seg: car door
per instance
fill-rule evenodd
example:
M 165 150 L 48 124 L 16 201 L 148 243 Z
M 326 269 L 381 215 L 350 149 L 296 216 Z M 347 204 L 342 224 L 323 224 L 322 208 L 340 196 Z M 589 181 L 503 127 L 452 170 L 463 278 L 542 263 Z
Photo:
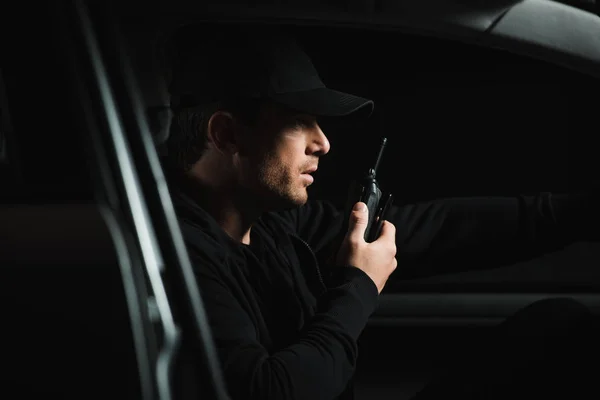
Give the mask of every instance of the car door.
M 140 398 L 141 391 L 136 346 L 139 342 L 131 332 L 140 322 L 139 313 L 130 314 L 131 299 L 138 295 L 131 288 L 129 243 L 115 249 L 113 236 L 120 228 L 107 204 L 96 195 L 99 184 L 92 177 L 96 171 L 92 154 L 89 150 L 87 133 L 96 126 L 85 119 L 91 115 L 77 94 L 86 84 L 76 81 L 72 62 L 74 56 L 69 38 L 73 31 L 68 14 L 74 10 L 63 2 L 38 4 L 36 13 L 32 13 L 17 4 L 5 5 L 1 14 L 0 105 L 2 156 L 0 180 L 0 300 L 3 322 L 0 336 L 3 348 L 2 398 L 58 397 L 64 399 L 113 397 L 119 393 L 130 398 Z
M 2 12 L 2 54 L 0 66 L 0 177 L 0 293 L 5 324 L 0 335 L 4 346 L 2 388 L 6 398 L 58 397 L 63 399 L 100 398 L 159 399 L 189 398 L 193 390 L 201 390 L 203 398 L 226 399 L 211 345 L 210 331 L 205 324 L 200 296 L 190 276 L 189 262 L 170 206 L 163 202 L 164 186 L 156 169 L 156 151 L 139 104 L 137 90 L 109 5 L 95 2 L 53 2 L 40 4 L 33 15 L 24 5 L 13 5 Z M 173 378 L 193 369 L 194 373 L 184 392 Z M 180 354 L 190 354 L 197 363 L 180 364 Z M 198 378 L 204 376 L 203 386 L 198 386 Z

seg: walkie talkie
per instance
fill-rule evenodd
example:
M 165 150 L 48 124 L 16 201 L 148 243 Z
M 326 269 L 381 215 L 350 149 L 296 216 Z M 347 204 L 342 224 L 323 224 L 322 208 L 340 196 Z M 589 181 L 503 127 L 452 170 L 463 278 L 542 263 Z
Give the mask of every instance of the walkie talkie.
M 382 140 L 379 152 L 374 167 L 369 169 L 367 173 L 361 179 L 353 181 L 350 186 L 345 211 L 345 227 L 344 232 L 347 231 L 349 217 L 353 207 L 359 201 L 364 202 L 367 206 L 368 210 L 369 220 L 364 237 L 366 242 L 370 242 L 374 241 L 379 237 L 383 225 L 383 221 L 387 218 L 387 214 L 393 203 L 393 196 L 390 192 L 384 196 L 379 187 L 376 177 L 377 171 L 388 139 L 384 137 Z
M 383 194 L 379 187 L 376 177 L 377 171 L 388 139 L 383 137 L 380 149 L 373 168 L 369 169 L 366 175 L 359 179 L 351 182 L 345 207 L 343 225 L 338 235 L 332 242 L 331 252 L 328 261 L 330 263 L 335 263 L 342 242 L 348 231 L 350 215 L 355 204 L 360 201 L 367 204 L 369 220 L 366 228 L 364 237 L 365 241 L 369 243 L 375 241 L 380 236 L 383 224 L 387 217 L 388 212 L 391 208 L 393 201 L 393 197 L 391 193 Z

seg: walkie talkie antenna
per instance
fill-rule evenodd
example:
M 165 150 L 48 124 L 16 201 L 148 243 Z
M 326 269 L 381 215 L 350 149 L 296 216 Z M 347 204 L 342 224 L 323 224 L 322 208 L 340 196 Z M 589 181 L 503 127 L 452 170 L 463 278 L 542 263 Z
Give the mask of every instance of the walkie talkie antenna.
M 380 148 L 375 164 L 374 168 L 370 171 L 370 175 L 372 175 L 372 177 L 375 177 L 379 165 L 385 148 L 387 142 L 387 138 L 383 137 Z

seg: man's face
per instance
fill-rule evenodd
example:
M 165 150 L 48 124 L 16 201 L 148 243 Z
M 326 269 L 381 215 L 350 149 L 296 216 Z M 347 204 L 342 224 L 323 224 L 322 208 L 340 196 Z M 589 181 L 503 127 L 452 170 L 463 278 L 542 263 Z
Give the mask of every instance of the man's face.
M 312 174 L 318 166 L 319 157 L 329 153 L 330 143 L 313 116 L 298 113 L 277 105 L 268 103 L 262 107 L 256 124 L 244 137 L 249 139 L 245 147 L 249 150 L 239 157 L 238 174 L 241 185 L 255 195 L 265 209 L 280 209 L 303 205 L 308 199 L 307 187 L 313 182 Z

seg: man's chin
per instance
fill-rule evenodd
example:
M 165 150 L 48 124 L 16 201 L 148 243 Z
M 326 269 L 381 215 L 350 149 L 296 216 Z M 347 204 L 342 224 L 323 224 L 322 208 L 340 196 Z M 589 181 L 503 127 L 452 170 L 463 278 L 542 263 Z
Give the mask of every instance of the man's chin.
M 291 207 L 293 207 L 293 208 L 302 206 L 306 204 L 308 200 L 308 193 L 306 189 L 304 188 L 294 197 L 290 199 L 290 203 L 292 203 Z
M 269 209 L 273 211 L 279 211 L 291 209 L 296 208 L 302 206 L 306 204 L 308 200 L 308 196 L 306 192 L 303 194 L 297 194 L 293 196 L 278 197 L 275 201 L 269 203 Z

